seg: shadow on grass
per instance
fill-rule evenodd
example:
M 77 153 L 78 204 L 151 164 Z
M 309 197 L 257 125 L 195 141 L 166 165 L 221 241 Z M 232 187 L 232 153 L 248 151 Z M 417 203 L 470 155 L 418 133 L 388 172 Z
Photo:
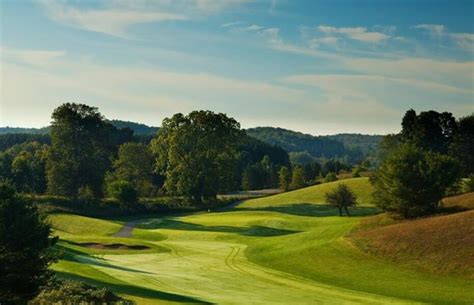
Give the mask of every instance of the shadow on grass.
M 63 253 L 61 260 L 79 263 L 84 263 L 84 261 L 87 261 L 87 264 L 98 266 L 130 272 L 134 272 L 146 274 L 154 274 L 149 272 L 138 270 L 130 268 L 113 265 L 107 263 L 104 259 L 100 258 L 100 255 L 93 254 L 72 249 L 58 243 L 55 247 Z M 82 260 L 78 260 L 74 257 L 79 256 L 85 258 Z
M 64 272 L 56 272 L 57 276 L 61 278 L 81 281 L 97 287 L 105 287 L 110 289 L 117 293 L 121 294 L 125 294 L 138 297 L 146 298 L 150 298 L 159 300 L 181 302 L 201 304 L 214 304 L 209 302 L 203 301 L 192 297 L 150 289 L 143 287 L 136 286 L 123 284 L 115 284 L 102 281 L 81 276 L 70 273 Z
M 301 216 L 327 217 L 328 216 L 339 216 L 339 212 L 337 208 L 329 205 L 321 205 L 305 203 L 301 203 L 299 204 L 289 204 L 277 206 L 255 208 L 247 207 L 237 207 L 235 211 L 269 211 Z M 349 208 L 350 216 L 367 216 L 374 215 L 380 213 L 379 209 L 375 207 L 357 207 L 353 208 Z M 344 211 L 342 216 L 347 216 Z
M 158 228 L 167 229 L 193 231 L 213 232 L 232 233 L 248 236 L 255 236 L 264 237 L 277 236 L 291 234 L 301 232 L 298 231 L 283 229 L 261 226 L 239 227 L 231 226 L 208 226 L 192 223 L 190 223 L 171 218 L 166 218 L 156 222 L 147 222 L 146 227 L 148 229 L 160 229 Z M 136 227 L 140 227 L 139 223 Z

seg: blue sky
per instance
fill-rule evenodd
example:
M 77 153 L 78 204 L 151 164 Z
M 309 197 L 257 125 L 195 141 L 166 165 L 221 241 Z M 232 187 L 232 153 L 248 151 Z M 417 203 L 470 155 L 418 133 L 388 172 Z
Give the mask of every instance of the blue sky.
M 224 112 L 240 121 L 243 127 L 277 126 L 314 134 L 331 134 L 345 132 L 380 134 L 399 131 L 401 118 L 407 109 L 449 111 L 459 117 L 474 113 L 474 1 L 398 0 L 331 0 L 322 1 L 272 0 L 262 1 L 240 0 L 180 0 L 24 1 L 2 0 L 0 4 L 0 60 L 1 78 L 0 125 L 38 127 L 49 124 L 52 109 L 65 102 L 79 102 L 97 106 L 106 117 L 160 125 L 162 119 L 175 113 L 203 109 Z

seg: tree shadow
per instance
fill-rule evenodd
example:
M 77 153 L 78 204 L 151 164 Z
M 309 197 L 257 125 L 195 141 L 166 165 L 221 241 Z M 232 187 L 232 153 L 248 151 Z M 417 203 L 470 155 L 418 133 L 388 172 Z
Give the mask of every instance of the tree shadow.
M 248 207 L 239 207 L 235 210 L 242 211 L 268 211 L 300 216 L 328 217 L 329 216 L 339 216 L 339 212 L 337 208 L 329 205 L 322 205 L 306 203 L 301 203 L 297 204 L 289 204 L 277 206 L 265 207 L 258 207 L 254 208 Z M 350 216 L 367 216 L 374 215 L 380 213 L 379 209 L 375 207 L 350 207 L 349 210 Z M 347 216 L 344 212 L 343 216 Z
M 291 234 L 301 232 L 298 231 L 283 229 L 261 226 L 239 227 L 231 226 L 208 226 L 192 223 L 182 221 L 172 218 L 164 218 L 157 222 L 153 226 L 153 222 L 147 222 L 146 227 L 148 229 L 171 229 L 176 230 L 195 231 L 210 232 L 233 233 L 248 236 L 255 236 L 266 237 L 277 236 Z M 140 228 L 140 223 L 136 226 Z
M 123 271 L 140 273 L 147 274 L 154 274 L 149 272 L 148 272 L 130 268 L 118 266 L 107 263 L 105 259 L 101 258 L 100 255 L 93 254 L 76 250 L 77 249 L 72 249 L 58 243 L 55 247 L 62 252 L 61 260 L 63 260 L 78 263 L 85 263 L 82 261 L 75 259 L 75 257 L 80 256 L 84 257 L 88 264 L 103 267 L 120 270 Z
M 101 287 L 105 287 L 110 289 L 117 293 L 130 295 L 138 297 L 147 298 L 160 299 L 158 300 L 181 302 L 201 304 L 215 304 L 195 298 L 183 295 L 165 292 L 137 286 L 121 284 L 115 284 L 102 281 L 99 280 L 81 276 L 66 272 L 56 272 L 59 278 L 68 279 L 82 281 L 94 286 Z

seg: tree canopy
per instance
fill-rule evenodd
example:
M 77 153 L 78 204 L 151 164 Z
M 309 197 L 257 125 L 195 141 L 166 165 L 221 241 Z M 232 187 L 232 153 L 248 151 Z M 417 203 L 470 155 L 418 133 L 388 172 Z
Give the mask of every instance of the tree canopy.
M 341 184 L 336 185 L 338 186 L 326 194 L 326 201 L 333 206 L 338 208 L 340 217 L 342 214 L 342 210 L 344 209 L 349 217 L 350 215 L 347 207 L 355 206 L 357 203 L 357 198 L 354 192 L 344 183 L 339 183 Z
M 5 302 L 10 302 L 16 304 L 22 304 L 33 297 L 38 293 L 40 287 L 46 283 L 52 275 L 52 272 L 48 270 L 48 266 L 55 260 L 55 255 L 52 247 L 56 242 L 56 238 L 51 238 L 51 229 L 43 217 L 40 216 L 35 208 L 31 205 L 26 203 L 16 196 L 15 191 L 12 185 L 4 181 L 0 181 L 0 301 Z
M 384 210 L 398 214 L 405 218 L 410 218 L 436 212 L 438 209 L 440 201 L 446 193 L 447 188 L 454 184 L 459 179 L 459 166 L 456 160 L 446 155 L 431 151 L 427 151 L 411 143 L 405 143 L 392 152 L 388 158 L 382 163 L 372 180 L 375 187 L 374 198 L 376 204 Z
M 225 114 L 208 111 L 194 111 L 187 115 L 177 114 L 170 118 L 164 119 L 156 138 L 151 143 L 153 152 L 156 156 L 156 168 L 165 178 L 164 187 L 170 195 L 184 196 L 195 203 L 200 204 L 207 199 L 214 199 L 219 191 L 229 189 L 236 180 L 239 156 L 237 149 L 237 144 L 242 134 L 239 123 Z

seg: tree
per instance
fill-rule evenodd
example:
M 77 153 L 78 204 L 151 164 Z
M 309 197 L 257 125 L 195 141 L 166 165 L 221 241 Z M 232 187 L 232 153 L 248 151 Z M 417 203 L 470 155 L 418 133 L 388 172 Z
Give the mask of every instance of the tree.
M 138 192 L 130 182 L 122 180 L 114 181 L 107 185 L 107 194 L 111 197 L 117 199 L 122 205 L 126 207 L 130 207 L 134 205 L 134 204 L 138 202 Z
M 177 113 L 173 117 L 164 119 L 157 136 L 152 142 L 151 146 L 156 158 L 156 168 L 158 172 L 165 176 L 164 189 L 171 195 L 183 196 L 195 204 L 202 204 L 204 200 L 214 200 L 220 189 L 225 189 L 228 182 L 237 179 L 237 170 L 229 170 L 229 168 L 237 169 L 239 157 L 237 150 L 237 144 L 243 135 L 238 122 L 222 113 L 217 114 L 210 111 L 194 111 L 186 116 Z
M 457 131 L 458 127 L 455 119 L 451 113 L 445 112 L 441 113 L 434 111 L 421 112 L 418 116 L 412 108 L 405 115 L 402 121 L 402 128 L 401 135 L 403 142 L 409 142 L 419 146 L 424 149 L 430 150 L 444 154 L 448 152 L 449 147 Z
M 342 209 L 344 209 L 349 217 L 350 215 L 348 209 L 348 207 L 357 205 L 357 198 L 355 194 L 346 184 L 340 183 L 331 191 L 326 194 L 326 201 L 330 204 L 338 208 L 339 212 L 339 216 L 342 216 Z
M 131 135 L 129 130 L 118 130 L 106 121 L 96 108 L 81 104 L 67 103 L 55 109 L 52 116 L 51 137 L 52 143 L 47 163 L 48 190 L 51 194 L 69 196 L 76 200 L 79 188 L 90 188 L 97 197 L 102 196 L 102 188 L 105 172 L 110 166 L 110 159 L 115 154 L 117 146 Z
M 47 147 L 40 147 L 34 151 L 23 151 L 14 158 L 11 165 L 12 174 L 14 182 L 18 190 L 22 192 L 28 192 L 41 194 L 45 191 L 46 187 L 45 166 L 47 154 Z
M 53 284 L 42 290 L 40 294 L 33 300 L 27 304 L 32 305 L 68 304 L 96 304 L 119 305 L 134 305 L 135 302 L 124 299 L 116 295 L 110 290 L 107 288 L 98 288 L 78 281 L 64 280 L 60 281 L 58 280 Z
M 460 119 L 458 124 L 459 126 L 458 131 L 454 137 L 453 142 L 450 148 L 450 155 L 456 159 L 458 159 L 462 165 L 462 173 L 464 177 L 468 176 L 470 174 L 474 173 L 474 114 L 469 115 Z
M 15 193 L 13 186 L 5 181 L 0 181 L 0 300 L 9 303 L 21 304 L 34 297 L 38 292 L 40 287 L 46 283 L 52 276 L 52 272 L 48 270 L 48 266 L 55 261 L 56 257 L 52 247 L 56 242 L 58 238 L 51 238 L 51 229 L 44 217 L 41 217 L 33 206 L 22 201 Z
M 333 172 L 328 172 L 324 179 L 324 182 L 330 182 L 337 181 L 337 177 L 335 173 Z
M 282 191 L 286 191 L 285 192 L 289 190 L 289 182 L 290 184 L 289 177 L 289 172 L 287 167 L 283 166 L 280 168 L 279 175 L 279 187 Z
M 392 212 L 406 218 L 410 218 L 432 213 L 436 212 L 440 201 L 445 194 L 447 189 L 455 183 L 458 179 L 459 167 L 457 162 L 451 157 L 430 151 L 426 151 L 415 145 L 410 143 L 405 143 L 391 153 L 381 165 L 374 176 L 371 180 L 375 188 L 374 197 L 375 203 L 381 208 L 386 211 Z
M 292 175 L 292 179 L 290 184 L 289 187 L 292 190 L 298 189 L 306 186 L 305 183 L 304 179 L 303 168 L 299 166 L 296 166 L 293 170 Z
M 118 158 L 113 163 L 113 169 L 112 176 L 107 180 L 121 180 L 129 182 L 138 193 L 142 196 L 148 196 L 153 188 L 152 182 L 154 161 L 152 153 L 149 147 L 141 143 L 128 142 L 121 145 L 118 151 Z

